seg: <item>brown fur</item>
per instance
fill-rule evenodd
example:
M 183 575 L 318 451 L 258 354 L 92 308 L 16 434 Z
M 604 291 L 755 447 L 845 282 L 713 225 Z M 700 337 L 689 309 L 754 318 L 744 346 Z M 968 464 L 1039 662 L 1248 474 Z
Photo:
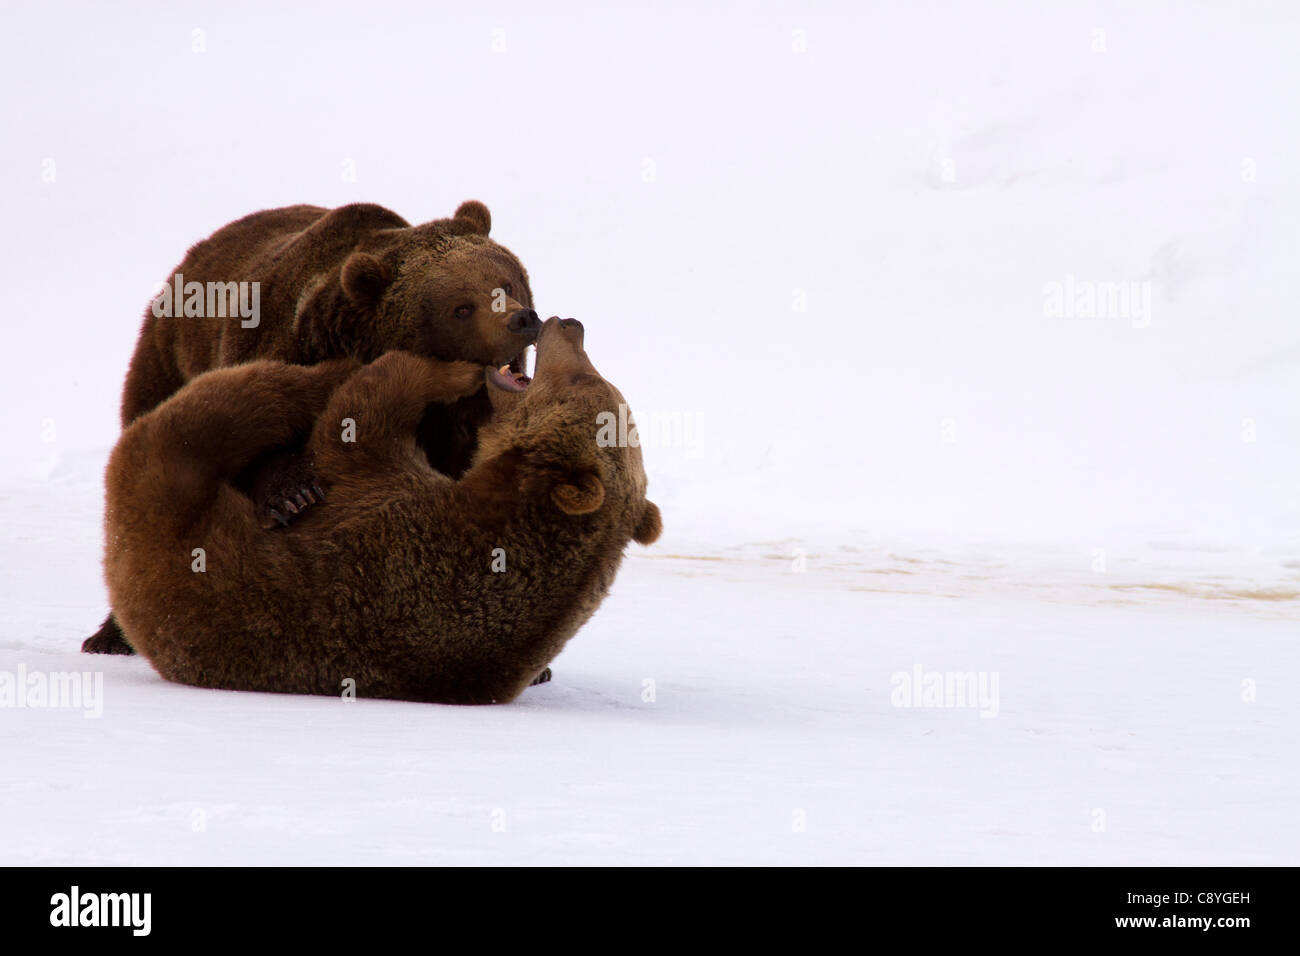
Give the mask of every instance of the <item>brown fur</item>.
M 534 381 L 523 394 L 488 386 L 496 416 L 482 429 L 475 462 L 459 481 L 432 470 L 417 444 L 417 428 L 427 403 L 451 401 L 482 383 L 483 370 L 392 352 L 354 373 L 354 363 L 332 361 L 308 367 L 262 362 L 207 373 L 127 428 L 109 460 L 106 568 L 110 596 L 132 643 L 166 679 L 208 687 L 337 695 L 350 677 L 358 695 L 462 703 L 508 702 L 530 684 L 596 609 L 612 582 L 628 540 L 651 543 L 661 531 L 659 511 L 645 496 L 646 481 L 638 447 L 598 447 L 596 415 L 617 411 L 623 397 L 592 368 L 583 350 L 581 325 L 552 318 L 542 329 Z M 252 456 L 314 422 L 308 448 L 332 488 L 328 511 L 312 511 L 280 534 L 260 529 L 251 502 L 232 487 L 231 478 Z M 506 571 L 491 570 L 495 548 L 505 549 Z M 342 441 L 344 418 L 355 421 L 355 442 Z M 191 570 L 195 548 L 205 551 L 206 571 Z
M 488 238 L 491 215 L 481 202 L 467 201 L 449 218 L 413 227 L 394 212 L 374 204 L 355 204 L 332 210 L 306 205 L 261 211 L 231 223 L 191 248 L 176 270 L 187 282 L 259 282 L 260 322 L 248 329 L 237 318 L 155 316 L 148 308 L 123 391 L 121 418 L 124 427 L 204 371 L 260 358 L 309 365 L 338 356 L 370 361 L 387 351 L 401 349 L 436 358 L 499 365 L 515 358 L 535 335 L 509 332 L 510 318 L 534 306 L 527 273 L 515 255 Z M 472 430 L 486 415 L 486 397 L 481 392 L 436 423 L 424 424 L 469 444 L 449 449 L 443 441 L 426 441 L 435 466 L 454 475 L 464 468 L 472 454 Z M 468 306 L 472 315 L 461 319 L 455 310 Z M 508 291 L 494 303 L 494 289 Z M 468 432 L 455 419 L 469 418 Z
M 173 315 L 158 316 L 148 307 L 124 386 L 121 409 L 123 428 L 165 400 L 190 380 L 208 370 L 256 359 L 273 359 L 306 366 L 340 356 L 370 361 L 387 351 L 400 349 L 449 361 L 466 360 L 494 366 L 516 359 L 535 336 L 537 324 L 527 272 L 514 255 L 488 238 L 492 219 L 486 206 L 474 200 L 463 202 L 453 217 L 413 227 L 394 212 L 374 204 L 356 204 L 333 209 L 303 205 L 256 212 L 230 224 L 192 247 L 176 270 L 188 282 L 259 282 L 259 324 L 245 329 L 239 317 L 184 317 L 180 302 L 172 302 Z M 452 404 L 431 407 L 420 423 L 421 441 L 432 466 L 454 477 L 462 473 L 473 456 L 478 425 L 491 413 L 486 393 L 480 389 Z M 238 484 L 261 508 L 264 527 L 298 512 L 296 506 L 279 504 L 299 492 L 308 496 L 303 508 L 317 500 L 310 489 L 317 479 L 312 462 L 292 449 L 265 451 Z M 131 653 L 111 613 L 82 649 L 101 653 Z

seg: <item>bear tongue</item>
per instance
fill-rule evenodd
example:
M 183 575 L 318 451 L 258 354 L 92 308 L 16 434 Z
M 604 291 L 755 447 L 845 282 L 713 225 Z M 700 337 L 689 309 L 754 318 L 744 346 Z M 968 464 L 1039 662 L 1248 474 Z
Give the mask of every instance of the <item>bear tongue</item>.
M 492 372 L 498 386 L 508 390 L 523 391 L 532 380 L 521 372 L 516 372 L 508 362 Z

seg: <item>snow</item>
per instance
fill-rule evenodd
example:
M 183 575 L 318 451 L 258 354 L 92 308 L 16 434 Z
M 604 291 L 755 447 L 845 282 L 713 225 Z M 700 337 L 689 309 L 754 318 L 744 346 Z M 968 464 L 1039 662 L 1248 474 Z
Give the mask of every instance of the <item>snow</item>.
M 97 9 L 57 19 L 35 4 L 11 9 L 0 51 L 3 369 L 0 397 L 9 424 L 0 475 L 0 673 L 102 672 L 102 717 L 73 708 L 0 707 L 0 864 L 442 863 L 1296 864 L 1300 677 L 1300 340 L 1291 288 L 1300 212 L 1294 66 L 1300 15 L 1280 2 L 1239 10 L 1097 3 L 879 6 L 778 4 L 624 14 L 501 3 L 482 13 L 459 6 L 338 5 L 305 18 L 234 5 L 160 5 L 128 17 Z M 100 573 L 102 470 L 117 431 L 116 404 L 145 299 L 190 243 L 249 210 L 297 202 L 380 201 L 416 221 L 446 214 L 470 195 L 490 204 L 495 234 L 528 264 L 541 312 L 582 318 L 592 359 L 661 438 L 645 450 L 651 497 L 665 512 L 665 537 L 630 554 L 610 598 L 554 665 L 556 679 L 502 708 L 465 708 L 203 691 L 164 683 L 141 660 L 77 655 L 107 606 Z M 1137 283 L 1151 294 L 1149 314 L 1056 318 L 1046 304 L 1052 283 Z M 915 670 L 996 678 L 996 708 L 894 706 Z

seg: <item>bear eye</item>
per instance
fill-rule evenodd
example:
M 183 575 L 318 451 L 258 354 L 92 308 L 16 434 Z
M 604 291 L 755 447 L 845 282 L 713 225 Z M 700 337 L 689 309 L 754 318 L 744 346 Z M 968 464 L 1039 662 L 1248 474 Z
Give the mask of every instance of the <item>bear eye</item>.
M 454 314 L 457 319 L 468 319 L 473 313 L 474 309 L 473 305 L 465 304 L 467 305 L 460 305 L 454 309 Z
M 506 282 L 502 284 L 502 288 L 504 292 L 507 296 L 511 296 L 513 293 L 513 288 L 511 282 Z

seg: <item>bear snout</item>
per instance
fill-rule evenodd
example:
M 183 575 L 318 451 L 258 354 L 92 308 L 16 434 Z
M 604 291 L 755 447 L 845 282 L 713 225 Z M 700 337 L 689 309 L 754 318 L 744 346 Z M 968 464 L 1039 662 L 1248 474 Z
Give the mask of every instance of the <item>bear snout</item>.
M 508 320 L 507 327 L 509 331 L 522 334 L 528 334 L 535 338 L 541 327 L 541 322 L 536 312 L 531 309 L 521 309 L 511 314 Z
M 553 321 L 556 322 L 558 334 L 570 344 L 581 350 L 584 346 L 585 328 L 578 319 L 553 317 Z
M 552 316 L 543 325 L 537 341 L 537 349 L 538 371 L 542 368 L 543 352 L 549 357 L 546 362 L 548 366 L 556 363 L 563 365 L 577 363 L 574 367 L 577 371 L 595 373 L 584 351 L 585 328 L 577 319 Z

